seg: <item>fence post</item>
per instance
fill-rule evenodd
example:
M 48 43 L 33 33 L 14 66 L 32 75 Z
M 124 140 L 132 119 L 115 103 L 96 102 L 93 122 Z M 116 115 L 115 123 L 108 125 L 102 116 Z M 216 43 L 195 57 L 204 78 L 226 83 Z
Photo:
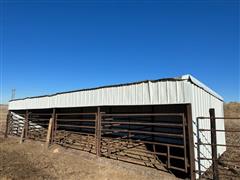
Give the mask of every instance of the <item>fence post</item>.
M 8 136 L 9 130 L 10 118 L 10 114 L 11 114 L 9 110 L 7 116 L 6 120 L 6 124 L 4 137 L 7 138 Z
M 22 129 L 22 132 L 20 138 L 20 142 L 18 143 L 22 144 L 24 140 L 24 136 L 26 131 L 25 130 L 25 125 Z
M 49 121 L 48 130 L 46 140 L 45 147 L 48 148 L 50 143 L 51 136 L 52 132 L 53 120 L 52 116 Z
M 217 146 L 216 129 L 216 124 L 215 113 L 215 109 L 211 108 L 212 109 L 209 109 L 210 116 L 211 130 L 211 141 L 212 157 L 212 162 L 213 178 L 215 180 L 219 180 L 218 166 L 217 151 Z
M 24 131 L 23 135 L 24 137 L 22 138 L 27 139 L 28 135 L 28 131 L 29 121 L 29 112 L 30 111 L 26 110 L 25 115 L 24 127 Z
M 56 126 L 55 128 L 56 124 L 56 110 L 57 109 L 53 108 L 52 116 L 51 116 L 53 120 L 52 126 L 51 129 L 51 133 L 50 144 L 53 144 L 55 136 L 55 130 Z
M 96 131 L 95 129 L 96 133 L 96 154 L 99 158 L 101 155 L 101 121 L 102 117 L 101 119 L 100 107 L 97 107 L 97 116 L 96 121 L 97 119 L 96 126 Z

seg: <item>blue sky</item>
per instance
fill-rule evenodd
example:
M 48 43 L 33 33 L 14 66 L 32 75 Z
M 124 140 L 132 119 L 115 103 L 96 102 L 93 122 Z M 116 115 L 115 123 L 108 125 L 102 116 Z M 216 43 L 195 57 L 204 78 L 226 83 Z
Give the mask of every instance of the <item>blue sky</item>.
M 167 77 L 174 77 L 186 74 L 191 74 L 223 96 L 226 101 L 240 101 L 239 25 L 239 1 L 228 0 L 224 1 L 207 1 L 203 0 L 197 1 L 119 1 L 48 1 L 44 0 L 32 1 L 0 1 L 1 21 L 1 57 L 1 98 L 0 103 L 5 103 L 11 98 L 11 89 L 16 88 L 16 98 L 28 96 L 41 95 L 70 90 L 149 79 L 157 79 Z

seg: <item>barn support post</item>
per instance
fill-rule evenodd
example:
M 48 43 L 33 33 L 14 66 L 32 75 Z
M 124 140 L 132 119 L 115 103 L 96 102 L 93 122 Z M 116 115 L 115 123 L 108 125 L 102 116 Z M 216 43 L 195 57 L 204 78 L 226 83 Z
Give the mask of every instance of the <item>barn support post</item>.
M 52 116 L 49 121 L 48 129 L 47 134 L 46 140 L 45 147 L 48 148 L 50 143 L 52 132 L 53 120 Z
M 24 139 L 23 137 L 24 140 L 27 139 L 28 135 L 29 119 L 29 112 L 30 111 L 26 110 L 25 115 L 24 128 L 23 127 L 24 133 L 23 132 L 24 135 Z
M 102 120 L 101 116 L 100 107 L 97 107 L 97 111 L 96 124 L 95 134 L 96 138 L 95 137 L 96 141 L 96 153 L 97 157 L 100 157 L 101 155 L 101 118 Z
M 6 124 L 4 137 L 7 138 L 9 133 L 10 117 L 11 113 L 9 110 L 6 118 Z
M 55 123 L 56 119 L 56 110 L 57 109 L 53 108 L 52 117 L 53 121 L 51 129 L 51 137 L 50 144 L 53 144 L 55 134 L 55 130 L 56 122 Z
M 216 124 L 215 113 L 215 109 L 211 108 L 210 110 L 209 108 L 210 117 L 211 133 L 211 142 L 212 158 L 212 162 L 213 178 L 215 180 L 219 180 L 218 164 L 217 153 L 217 146 L 216 129 Z
M 195 172 L 195 160 L 194 147 L 193 130 L 192 112 L 191 104 L 187 104 L 187 125 L 188 129 L 187 132 L 188 136 L 189 152 L 189 156 L 190 172 L 190 176 L 191 180 L 195 180 L 196 179 Z

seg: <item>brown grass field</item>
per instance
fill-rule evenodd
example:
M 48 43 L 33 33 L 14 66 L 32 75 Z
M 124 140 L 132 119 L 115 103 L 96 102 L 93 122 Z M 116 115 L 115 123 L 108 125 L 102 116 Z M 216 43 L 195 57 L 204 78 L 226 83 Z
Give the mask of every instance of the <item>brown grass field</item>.
M 7 112 L 8 106 L 6 105 L 1 105 L 0 103 L 0 133 L 5 131 L 6 121 Z
M 86 152 L 70 150 L 71 149 L 65 149 L 59 146 L 55 145 L 48 150 L 45 149 L 43 143 L 35 141 L 27 141 L 22 144 L 19 144 L 19 138 L 12 138 L 4 139 L 2 135 L 0 137 L 0 179 L 45 179 L 82 179 L 110 180 L 119 179 L 123 180 L 127 179 L 131 180 L 150 179 L 176 179 L 175 177 L 164 169 L 160 171 L 155 169 L 145 167 L 108 159 L 104 158 L 97 158 L 93 155 Z M 225 160 L 240 160 L 240 154 L 239 150 L 234 150 L 228 149 L 221 158 L 219 167 L 225 169 L 220 172 L 234 176 L 240 174 L 240 163 L 231 164 Z M 225 105 L 224 109 L 225 111 L 225 116 L 232 117 L 240 117 L 240 103 L 230 103 Z M 240 145 L 240 134 L 226 133 L 227 144 L 233 144 Z M 0 117 L 0 132 L 4 132 L 5 126 L 5 122 L 7 111 L 7 106 L 1 106 Z M 240 120 L 225 120 L 225 129 L 236 129 L 240 130 Z M 240 179 L 240 178 L 230 178 L 227 176 L 221 176 L 221 179 Z
M 222 180 L 223 179 L 234 179 L 239 180 L 240 178 L 240 149 L 227 147 L 226 151 L 219 160 L 219 168 L 221 168 L 222 169 L 218 172 L 222 174 L 228 174 L 224 176 L 220 176 Z M 226 140 L 227 144 L 232 145 L 240 145 L 240 123 L 240 119 L 235 119 L 231 120 L 229 119 L 225 119 L 225 129 L 228 130 L 235 130 L 239 131 L 234 133 L 230 132 L 226 132 Z M 225 117 L 240 117 L 240 103 L 227 103 L 229 104 L 225 104 L 224 109 Z M 237 162 L 229 162 L 231 161 L 239 161 Z

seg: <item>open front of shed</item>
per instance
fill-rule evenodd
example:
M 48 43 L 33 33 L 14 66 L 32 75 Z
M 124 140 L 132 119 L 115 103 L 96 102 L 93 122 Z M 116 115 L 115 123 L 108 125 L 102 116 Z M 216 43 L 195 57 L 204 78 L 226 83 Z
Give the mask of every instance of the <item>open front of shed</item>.
M 199 160 L 202 164 L 201 171 L 206 171 L 211 165 L 211 161 L 197 158 L 199 153 L 203 156 L 211 159 L 212 155 L 211 150 L 211 146 L 202 146 L 198 152 L 196 144 L 199 138 L 204 143 L 211 142 L 211 132 L 206 132 L 199 135 L 198 128 L 210 128 L 210 122 L 200 120 L 197 129 L 197 117 L 209 117 L 209 109 L 214 107 L 216 116 L 223 117 L 223 101 L 222 97 L 202 83 L 190 75 L 185 75 L 181 77 L 142 81 L 133 83 L 114 85 L 59 93 L 43 96 L 30 97 L 22 99 L 16 99 L 9 102 L 9 109 L 7 135 L 13 135 L 24 136 L 24 138 L 34 139 L 44 141 L 48 140 L 50 145 L 57 144 L 67 147 L 83 150 L 100 156 L 148 166 L 159 169 L 165 168 L 179 177 L 195 179 L 199 168 Z M 226 145 L 224 132 L 217 132 L 217 143 Z M 224 120 L 219 120 L 216 129 L 224 130 Z M 218 157 L 227 149 L 223 146 L 217 148 Z M 50 135 L 48 132 L 50 118 L 52 123 L 50 129 Z

